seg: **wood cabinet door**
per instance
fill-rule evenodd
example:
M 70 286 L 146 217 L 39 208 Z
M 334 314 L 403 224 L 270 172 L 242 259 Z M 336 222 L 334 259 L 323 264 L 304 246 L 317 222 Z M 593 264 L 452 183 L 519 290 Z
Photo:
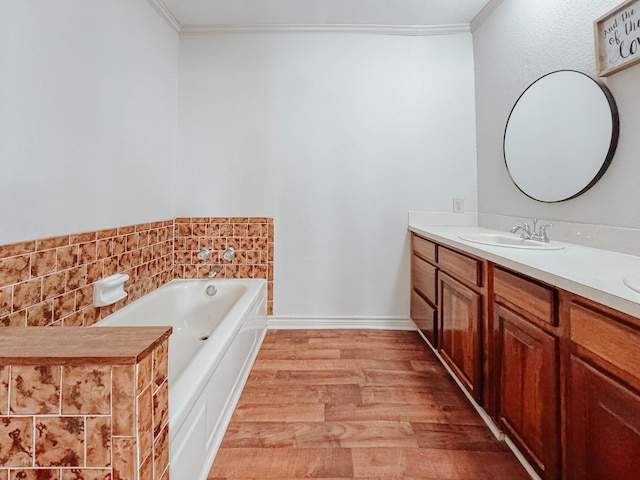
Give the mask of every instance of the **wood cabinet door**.
M 481 334 L 482 296 L 476 292 L 450 277 L 440 271 L 439 278 L 439 322 L 440 330 L 439 343 L 440 353 L 459 379 L 477 401 L 481 403 L 482 388 L 481 383 L 482 362 L 481 349 Z
M 542 477 L 547 480 L 560 478 L 560 445 L 558 339 L 539 328 L 505 307 L 494 304 L 494 317 L 499 326 L 499 377 L 499 404 L 498 408 L 500 425 L 519 448 Z
M 411 318 L 433 347 L 437 347 L 437 318 L 436 309 L 414 289 L 411 290 Z
M 583 360 L 572 355 L 570 361 L 570 371 L 566 425 L 567 433 L 566 447 L 567 451 L 567 479 L 598 480 L 605 479 L 628 480 L 640 478 L 640 395 L 590 365 Z

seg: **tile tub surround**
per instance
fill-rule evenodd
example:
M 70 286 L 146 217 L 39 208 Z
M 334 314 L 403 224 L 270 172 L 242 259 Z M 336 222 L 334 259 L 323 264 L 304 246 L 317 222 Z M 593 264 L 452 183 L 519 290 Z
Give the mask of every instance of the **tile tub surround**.
M 225 267 L 218 277 L 225 278 L 263 278 L 268 280 L 268 314 L 273 312 L 273 286 L 274 226 L 272 217 L 189 217 L 35 240 L 0 246 L 0 326 L 89 326 L 108 315 L 175 278 L 191 278 L 206 277 L 212 264 L 220 263 Z M 128 297 L 108 307 L 93 307 L 93 282 L 114 273 L 127 273 L 131 278 L 125 285 Z M 198 261 L 196 256 L 202 245 L 213 251 L 211 258 L 205 263 Z M 224 261 L 222 254 L 231 245 L 236 251 L 236 258 L 231 262 Z
M 3 331 L 2 346 L 3 357 L 0 369 L 0 479 L 37 478 L 63 480 L 168 480 L 168 339 L 171 329 L 163 327 L 150 327 L 122 337 L 123 329 L 99 330 L 79 328 L 55 329 L 56 343 L 52 344 L 50 329 L 9 327 Z
M 0 246 L 0 326 L 87 326 L 173 279 L 173 220 L 168 220 L 23 242 Z M 129 297 L 107 307 L 93 307 L 93 282 L 117 272 L 127 273 L 131 278 L 125 285 Z
M 218 264 L 224 267 L 217 277 L 226 278 L 261 278 L 267 280 L 267 305 L 268 315 L 273 315 L 274 219 L 265 217 L 180 217 L 175 220 L 174 262 L 175 266 L 174 270 L 175 278 L 206 278 L 212 266 Z M 208 261 L 201 261 L 196 257 L 201 248 L 208 248 L 212 253 Z M 223 253 L 229 246 L 235 249 L 235 258 L 231 261 L 224 260 Z

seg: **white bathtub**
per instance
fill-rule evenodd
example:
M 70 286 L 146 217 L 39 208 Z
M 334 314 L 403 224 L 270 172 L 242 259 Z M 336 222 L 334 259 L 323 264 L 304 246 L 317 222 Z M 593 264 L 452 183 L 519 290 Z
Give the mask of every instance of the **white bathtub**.
M 174 280 L 100 321 L 95 326 L 125 326 L 170 325 L 174 329 L 169 341 L 169 417 L 171 477 L 176 479 L 205 480 L 266 332 L 266 281 L 257 279 L 197 279 L 193 280 Z M 206 291 L 209 285 L 215 286 L 218 292 L 210 297 Z

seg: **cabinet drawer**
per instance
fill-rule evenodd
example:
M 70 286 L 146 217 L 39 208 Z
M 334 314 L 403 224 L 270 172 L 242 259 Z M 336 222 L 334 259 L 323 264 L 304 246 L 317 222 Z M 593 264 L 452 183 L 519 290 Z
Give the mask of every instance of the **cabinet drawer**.
M 436 319 L 436 309 L 426 300 L 414 290 L 411 291 L 411 318 L 433 346 L 436 347 L 436 334 L 437 330 Z
M 429 261 L 436 262 L 436 244 L 422 238 L 414 234 L 412 235 L 413 243 L 413 252 L 418 255 Z
M 640 331 L 621 323 L 614 317 L 576 303 L 571 303 L 570 310 L 570 338 L 576 344 L 588 350 L 620 371 L 622 376 L 629 376 L 631 381 L 637 385 L 640 383 L 640 358 L 637 351 L 640 344 Z
M 543 322 L 552 325 L 557 325 L 557 292 L 553 289 L 545 286 L 533 281 L 505 271 L 498 268 L 494 269 L 494 293 L 496 297 L 496 301 L 511 308 L 516 311 L 531 315 Z
M 438 264 L 442 270 L 474 285 L 482 286 L 482 261 L 469 257 L 443 247 L 439 247 L 438 252 Z
M 412 277 L 413 287 L 417 290 L 434 305 L 437 303 L 436 286 L 436 267 L 428 263 L 417 256 L 413 254 L 412 259 Z

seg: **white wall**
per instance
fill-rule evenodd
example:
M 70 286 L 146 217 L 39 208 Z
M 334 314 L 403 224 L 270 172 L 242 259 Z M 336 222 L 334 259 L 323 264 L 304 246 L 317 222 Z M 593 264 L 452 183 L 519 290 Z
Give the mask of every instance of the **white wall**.
M 621 0 L 595 0 L 588 2 L 581 0 L 541 0 L 533 2 L 526 0 L 508 0 L 503 2 L 474 34 L 474 49 L 476 78 L 479 203 L 479 212 L 486 213 L 639 228 L 640 224 L 640 165 L 638 158 L 640 139 L 637 126 L 640 122 L 640 96 L 637 89 L 640 84 L 640 65 L 633 66 L 604 79 L 616 100 L 620 116 L 620 135 L 618 149 L 611 165 L 601 180 L 590 190 L 580 197 L 557 204 L 544 204 L 530 199 L 517 190 L 508 177 L 502 154 L 502 141 L 505 124 L 512 106 L 522 91 L 533 81 L 545 73 L 560 69 L 572 69 L 596 76 L 593 21 L 619 4 Z
M 471 35 L 416 37 L 299 34 L 187 36 L 181 37 L 180 67 L 177 190 L 177 216 L 273 216 L 275 220 L 275 316 L 305 316 L 408 317 L 409 282 L 407 215 L 408 210 L 451 210 L 452 196 L 464 197 L 466 210 L 476 211 L 476 177 L 473 66 Z
M 57 235 L 171 218 L 174 214 L 174 198 L 178 36 L 144 0 L 59 0 L 55 2 L 35 0 L 3 0 L 0 4 L 0 244 Z

